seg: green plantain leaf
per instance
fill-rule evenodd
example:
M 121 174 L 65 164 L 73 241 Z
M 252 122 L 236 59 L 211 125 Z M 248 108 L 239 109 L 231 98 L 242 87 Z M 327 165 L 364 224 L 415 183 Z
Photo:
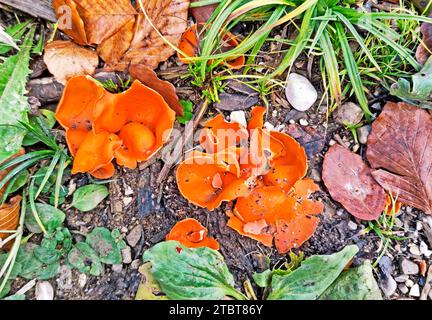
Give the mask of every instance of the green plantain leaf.
M 271 284 L 271 288 L 272 292 L 268 296 L 267 300 L 315 300 L 333 283 L 345 267 L 358 251 L 358 246 L 351 245 L 346 247 L 341 251 L 331 255 L 316 255 L 309 258 L 304 261 L 299 268 L 285 275 L 273 274 Z
M 342 273 L 331 286 L 327 288 L 325 292 L 320 296 L 319 300 L 382 300 L 382 298 L 380 290 L 373 275 L 372 269 L 370 261 L 365 261 L 364 264 L 359 267 L 350 269 Z
M 25 130 L 15 127 L 21 121 L 26 121 L 29 108 L 27 97 L 25 97 L 27 76 L 30 74 L 29 64 L 31 51 L 35 29 L 33 26 L 27 34 L 24 40 L 20 50 L 17 54 L 6 59 L 0 66 L 0 163 L 12 155 L 18 152 L 25 134 Z
M 92 211 L 102 200 L 106 198 L 109 194 L 108 188 L 103 185 L 91 184 L 79 188 L 75 191 L 73 195 L 72 206 L 83 212 Z
M 245 296 L 234 288 L 234 280 L 226 265 L 222 256 L 219 252 L 206 247 L 194 248 L 189 248 L 185 247 L 176 241 L 167 241 L 158 244 L 145 252 L 143 256 L 144 262 L 152 262 L 152 267 L 151 272 L 162 290 L 170 299 L 179 300 L 217 300 L 229 296 L 239 299 L 246 299 Z
M 86 242 L 94 251 L 98 254 L 100 261 L 106 264 L 122 264 L 122 259 L 121 252 L 116 240 L 111 234 L 110 230 L 100 227 L 96 227 L 92 232 L 87 235 Z

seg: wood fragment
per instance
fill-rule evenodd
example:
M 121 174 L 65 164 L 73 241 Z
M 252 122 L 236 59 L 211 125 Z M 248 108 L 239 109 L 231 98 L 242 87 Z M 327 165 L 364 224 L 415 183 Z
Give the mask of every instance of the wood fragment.
M 429 268 L 425 284 L 421 293 L 420 300 L 427 300 L 428 295 L 430 290 L 431 290 L 432 280 L 432 264 Z
M 31 16 L 38 18 L 42 18 L 51 22 L 56 22 L 57 20 L 53 8 L 51 0 L 0 0 L 0 3 L 7 5 L 13 8 L 21 11 Z

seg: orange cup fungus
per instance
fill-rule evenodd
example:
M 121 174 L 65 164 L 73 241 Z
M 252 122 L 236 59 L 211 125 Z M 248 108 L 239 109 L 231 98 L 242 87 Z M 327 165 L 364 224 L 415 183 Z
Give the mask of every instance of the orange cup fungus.
M 199 31 L 197 28 L 197 24 L 194 24 L 185 31 L 182 36 L 180 41 L 179 48 L 182 53 L 178 52 L 177 55 L 180 61 L 186 64 L 190 63 L 192 61 L 185 57 L 195 57 L 199 53 L 200 43 L 200 34 L 203 28 L 205 28 L 204 24 L 200 24 Z M 232 49 L 237 47 L 239 43 L 234 35 L 227 31 L 222 37 L 220 44 L 220 52 L 224 52 Z M 245 63 L 245 59 L 244 55 L 233 57 L 228 57 L 225 62 L 229 66 L 233 69 L 241 69 Z
M 196 220 L 191 218 L 187 218 L 177 223 L 172 229 L 166 238 L 167 241 L 172 240 L 178 241 L 185 246 L 191 248 L 204 247 L 208 247 L 215 250 L 219 250 L 219 243 L 213 238 L 208 236 L 208 231 L 200 222 Z
M 235 201 L 233 209 L 226 212 L 229 217 L 228 225 L 241 234 L 257 240 L 268 246 L 275 245 L 279 253 L 285 253 L 292 249 L 298 247 L 311 237 L 319 222 L 318 214 L 323 210 L 323 203 L 309 199 L 312 193 L 320 189 L 311 179 L 304 179 L 307 169 L 307 160 L 305 151 L 296 140 L 284 133 L 262 129 L 265 108 L 254 107 L 247 129 L 238 123 L 227 122 L 219 115 L 205 123 L 199 142 L 206 152 L 194 151 L 189 153 L 185 160 L 178 166 L 176 176 L 179 189 L 182 195 L 195 205 L 212 210 L 218 207 L 224 202 Z
M 157 152 L 168 139 L 173 128 L 175 117 L 175 112 L 171 110 L 160 94 L 136 80 L 129 89 L 122 93 L 114 94 L 107 91 L 95 80 L 88 76 L 79 76 L 68 80 L 56 112 L 56 118 L 66 131 L 66 140 L 70 151 L 74 158 L 72 174 L 88 172 L 96 178 L 103 179 L 112 177 L 115 170 L 112 161 L 116 159 L 117 164 L 132 169 L 136 168 L 138 162 L 145 161 Z

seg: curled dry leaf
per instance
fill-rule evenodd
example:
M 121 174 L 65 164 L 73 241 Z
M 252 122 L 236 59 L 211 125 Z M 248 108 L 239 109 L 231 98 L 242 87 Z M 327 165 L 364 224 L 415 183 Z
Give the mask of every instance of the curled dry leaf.
M 372 125 L 372 131 L 368 139 L 367 157 L 371 167 L 375 169 L 372 174 L 376 181 L 402 203 L 418 208 L 428 214 L 432 214 L 432 116 L 426 111 L 405 103 L 396 103 L 388 102 L 382 112 Z
M 200 222 L 195 219 L 188 218 L 179 222 L 173 227 L 169 233 L 166 238 L 167 241 L 172 240 L 177 241 L 187 247 L 192 248 L 204 247 L 208 247 L 215 250 L 219 250 L 219 243 L 213 238 L 208 236 L 208 231 Z
M 207 5 L 203 6 L 190 8 L 190 11 L 192 15 L 195 19 L 198 24 L 201 23 L 206 23 L 210 18 L 218 6 L 218 4 L 210 4 L 212 5 Z M 192 0 L 191 3 L 197 2 L 201 0 Z
M 0 230 L 14 230 L 18 227 L 19 221 L 19 214 L 20 208 L 21 196 L 16 196 L 10 200 L 10 203 L 6 203 L 0 206 Z M 11 234 L 4 233 L 0 233 L 0 240 L 3 240 Z
M 54 0 L 53 5 L 56 15 L 59 19 L 59 28 L 72 38 L 77 43 L 82 45 L 89 44 L 99 44 L 115 34 L 126 24 L 134 20 L 136 12 L 129 0 Z
M 144 65 L 133 65 L 129 67 L 129 72 L 132 78 L 136 79 L 140 81 L 145 85 L 151 88 L 160 94 L 171 108 L 175 111 L 177 115 L 183 115 L 183 109 L 179 101 L 174 85 L 167 81 L 164 81 L 158 78 L 155 72 L 151 69 Z
M 333 145 L 326 154 L 323 163 L 322 178 L 332 198 L 342 204 L 346 210 L 359 219 L 368 220 L 376 220 L 382 212 L 386 202 L 386 195 L 384 190 L 374 179 L 371 174 L 371 170 L 368 165 L 364 162 L 360 156 L 339 145 Z
M 189 4 L 189 0 L 149 0 L 147 1 L 137 1 L 137 10 L 139 14 L 136 20 L 135 26 L 134 35 L 129 48 L 118 65 L 113 66 L 114 69 L 121 71 L 126 69 L 129 65 L 142 64 L 153 69 L 157 68 L 159 63 L 166 60 L 175 53 L 175 49 L 168 44 L 167 41 L 176 47 L 179 45 L 181 36 L 186 29 Z M 145 14 L 139 4 L 142 3 Z M 160 34 L 164 37 L 163 39 Z
M 95 51 L 81 47 L 70 41 L 54 41 L 49 43 L 45 46 L 44 61 L 47 66 L 50 73 L 54 75 L 57 82 L 65 84 L 67 80 L 75 76 L 84 75 L 93 75 L 99 62 L 98 56 Z
M 423 36 L 422 43 L 420 43 L 417 49 L 416 54 L 416 58 L 417 60 L 420 64 L 424 65 L 431 54 L 432 48 L 432 24 L 428 23 L 424 23 L 421 25 L 420 32 L 421 32 Z
M 206 152 L 192 151 L 177 169 L 177 184 L 182 195 L 196 205 L 212 210 L 220 206 L 222 202 L 236 200 L 234 210 L 226 212 L 230 218 L 228 225 L 241 234 L 262 242 L 265 246 L 272 246 L 273 242 L 281 254 L 299 246 L 313 234 L 319 222 L 317 216 L 323 209 L 322 203 L 308 199 L 313 192 L 318 191 L 318 187 L 309 179 L 301 179 L 306 175 L 307 163 L 305 151 L 294 139 L 286 134 L 262 129 L 265 108 L 256 107 L 251 111 L 252 115 L 247 128 L 238 123 L 225 121 L 223 116 L 219 115 L 205 123 L 199 142 Z

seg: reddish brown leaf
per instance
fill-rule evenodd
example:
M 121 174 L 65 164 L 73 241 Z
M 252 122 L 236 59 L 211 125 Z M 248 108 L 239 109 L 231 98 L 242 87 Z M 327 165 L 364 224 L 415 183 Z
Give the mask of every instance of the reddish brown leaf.
M 149 22 L 139 6 L 140 1 L 137 1 L 137 8 L 140 13 L 137 19 L 135 27 L 135 33 L 129 49 L 124 56 L 121 62 L 116 66 L 116 70 L 123 71 L 130 65 L 139 64 L 143 64 L 152 69 L 156 69 L 159 63 L 166 60 L 176 52 L 166 41 L 168 41 L 175 46 L 179 45 L 180 39 L 187 26 L 187 18 L 189 6 L 189 0 L 148 0 L 142 1 L 145 12 L 151 21 Z M 159 34 L 163 35 L 164 40 Z
M 58 18 L 61 20 L 59 26 L 64 32 L 72 37 L 78 44 L 99 44 L 119 31 L 127 23 L 134 20 L 136 13 L 129 0 L 54 0 L 53 4 Z M 71 21 L 68 21 L 68 13 L 67 7 L 69 7 L 72 15 Z M 85 35 L 82 33 L 85 29 Z
M 67 80 L 75 76 L 82 75 L 91 75 L 94 73 L 99 61 L 98 56 L 95 51 L 81 47 L 70 41 L 54 41 L 45 45 L 44 61 L 50 71 L 59 83 L 65 84 Z
M 428 214 L 432 214 L 432 117 L 427 111 L 405 103 L 396 103 L 388 102 L 383 111 L 373 124 L 371 133 L 368 139 L 367 157 L 373 169 L 379 169 L 372 172 L 373 176 L 383 188 L 392 193 L 402 203 L 418 208 Z
M 183 109 L 179 102 L 175 87 L 169 82 L 159 79 L 154 71 L 144 65 L 132 65 L 129 69 L 131 77 L 140 81 L 147 86 L 158 92 L 164 99 L 171 108 L 175 111 L 177 115 L 183 115 Z
M 428 23 L 423 23 L 421 26 L 420 30 L 423 36 L 423 43 L 419 44 L 419 45 L 416 52 L 416 58 L 419 63 L 423 65 L 427 60 L 429 57 L 432 50 L 432 24 Z
M 206 23 L 210 18 L 215 10 L 218 6 L 218 4 L 214 4 L 212 5 L 202 6 L 200 7 L 190 8 L 190 11 L 192 15 L 195 19 L 197 23 L 198 24 L 202 23 Z M 201 1 L 199 0 L 192 0 L 191 3 Z
M 384 190 L 373 178 L 371 174 L 371 169 L 365 163 L 360 156 L 339 145 L 333 145 L 326 154 L 323 163 L 322 178 L 332 198 L 342 204 L 346 210 L 359 219 L 368 220 L 376 220 L 382 212 L 386 201 L 386 195 Z

